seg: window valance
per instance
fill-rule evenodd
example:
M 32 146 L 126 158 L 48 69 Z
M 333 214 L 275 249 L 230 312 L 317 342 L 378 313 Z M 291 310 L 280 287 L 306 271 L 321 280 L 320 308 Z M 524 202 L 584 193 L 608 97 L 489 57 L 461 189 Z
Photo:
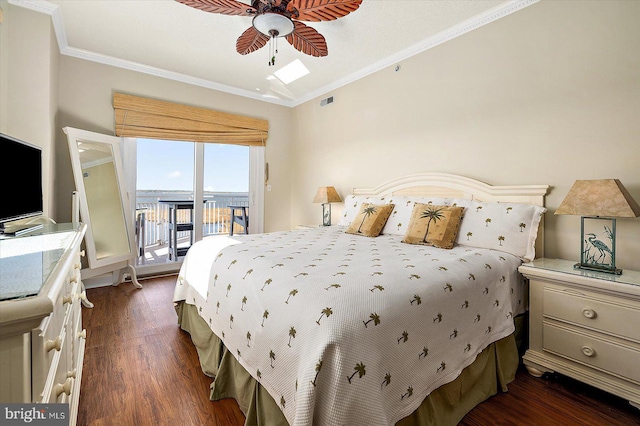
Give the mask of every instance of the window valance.
M 115 117 L 115 132 L 117 136 L 201 142 L 221 143 L 254 146 L 265 146 L 268 135 L 268 121 L 196 107 L 119 93 L 114 93 L 113 102 Z

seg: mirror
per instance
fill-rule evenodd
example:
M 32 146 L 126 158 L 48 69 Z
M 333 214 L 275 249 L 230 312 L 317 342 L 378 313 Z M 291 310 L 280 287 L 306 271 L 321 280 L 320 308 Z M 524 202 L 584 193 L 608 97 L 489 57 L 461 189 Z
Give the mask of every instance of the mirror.
M 67 135 L 75 184 L 79 198 L 81 221 L 87 224 L 85 243 L 89 268 L 95 274 L 83 273 L 83 279 L 102 273 L 119 270 L 118 284 L 123 278 L 124 270 L 130 269 L 132 281 L 138 286 L 134 269 L 131 263 L 135 255 L 132 221 L 128 199 L 125 190 L 119 147 L 120 138 L 66 127 L 64 131 Z

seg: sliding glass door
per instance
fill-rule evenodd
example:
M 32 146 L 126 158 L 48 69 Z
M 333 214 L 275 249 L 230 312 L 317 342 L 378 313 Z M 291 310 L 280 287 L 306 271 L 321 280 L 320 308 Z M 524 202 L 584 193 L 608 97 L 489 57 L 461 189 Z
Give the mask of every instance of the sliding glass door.
M 192 243 L 208 236 L 227 234 L 232 223 L 230 206 L 246 206 L 251 220 L 251 233 L 263 232 L 264 148 L 221 144 L 126 138 L 124 142 L 123 156 L 132 207 L 135 211 L 138 252 L 137 268 L 141 274 L 149 274 L 176 271 L 179 267 L 184 255 Z M 244 232 L 244 228 L 236 223 L 234 233 Z
M 230 217 L 231 207 L 238 206 L 249 207 L 249 146 L 215 144 L 211 143 L 204 146 L 204 184 L 203 191 L 205 203 L 203 214 L 203 232 L 204 236 L 222 233 L 229 233 L 229 228 L 234 225 L 234 232 L 244 232 L 243 227 L 238 224 L 234 224 Z

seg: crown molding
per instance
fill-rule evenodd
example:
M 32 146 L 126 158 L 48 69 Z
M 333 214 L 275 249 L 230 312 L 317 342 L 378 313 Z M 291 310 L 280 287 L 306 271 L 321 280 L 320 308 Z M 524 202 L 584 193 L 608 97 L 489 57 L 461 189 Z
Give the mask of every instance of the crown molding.
M 460 36 L 518 11 L 524 8 L 540 1 L 541 0 L 514 0 L 512 1 L 495 7 L 483 13 L 473 17 L 437 34 L 377 62 L 368 67 L 356 72 L 295 100 L 292 106 L 297 106 L 301 104 L 363 78 L 369 75 L 433 48 L 437 46 Z
M 151 75 L 171 80 L 240 96 L 257 100 L 264 101 L 284 106 L 291 107 L 291 102 L 279 99 L 273 99 L 267 100 L 261 95 L 249 91 L 203 79 L 135 62 L 100 54 L 85 50 L 67 46 L 66 48 L 60 49 L 62 54 L 73 57 L 107 65 Z
M 285 100 L 267 96 L 208 80 L 151 66 L 69 46 L 60 11 L 57 5 L 41 0 L 7 0 L 10 4 L 46 14 L 51 16 L 60 54 L 115 67 L 130 70 L 163 78 L 274 104 L 289 107 L 295 107 L 367 76 L 460 36 L 525 8 L 541 0 L 514 0 L 498 6 L 411 46 L 372 65 L 329 84 L 294 100 Z
M 215 90 L 244 97 L 288 107 L 293 107 L 292 102 L 275 98 L 267 98 L 263 95 L 212 81 L 143 64 L 69 46 L 59 6 L 42 0 L 7 0 L 10 4 L 51 16 L 60 54 L 102 64 L 155 76 L 192 85 Z

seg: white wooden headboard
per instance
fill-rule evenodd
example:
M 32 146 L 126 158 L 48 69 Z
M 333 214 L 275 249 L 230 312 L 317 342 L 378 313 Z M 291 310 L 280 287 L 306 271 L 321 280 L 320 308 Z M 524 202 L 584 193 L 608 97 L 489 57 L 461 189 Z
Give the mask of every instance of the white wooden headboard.
M 497 186 L 487 184 L 477 180 L 462 176 L 450 174 L 425 172 L 408 175 L 391 180 L 374 188 L 353 188 L 353 195 L 375 196 L 379 197 L 396 196 L 427 196 L 447 198 L 461 198 L 489 202 L 503 202 L 532 204 L 544 207 L 544 198 L 550 185 L 519 185 Z M 544 254 L 544 216 L 540 222 L 536 244 L 536 255 L 541 258 Z

